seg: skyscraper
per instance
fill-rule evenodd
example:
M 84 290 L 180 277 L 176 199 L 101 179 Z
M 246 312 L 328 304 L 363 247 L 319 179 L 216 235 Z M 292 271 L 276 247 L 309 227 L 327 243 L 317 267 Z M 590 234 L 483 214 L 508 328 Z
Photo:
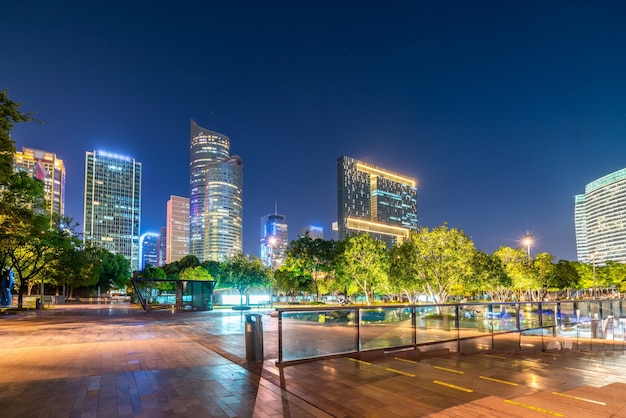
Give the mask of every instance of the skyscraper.
M 189 198 L 171 195 L 167 203 L 166 226 L 166 255 L 165 262 L 168 264 L 181 259 L 189 254 L 189 217 L 190 211 Z
M 238 156 L 234 155 L 225 161 L 207 164 L 207 171 L 205 195 L 205 217 L 204 260 L 223 261 L 243 251 L 243 170 L 242 159 Z
M 158 267 L 158 248 L 157 244 L 159 235 L 158 233 L 152 233 L 148 232 L 141 235 L 140 238 L 140 265 L 139 269 L 143 270 L 149 265 L 153 267 Z
M 602 265 L 609 261 L 626 263 L 626 168 L 609 174 L 586 185 L 584 194 L 576 195 L 574 208 L 577 251 L 578 262 L 588 263 L 592 262 Z
M 315 225 L 308 225 L 300 229 L 300 236 L 304 236 L 307 234 L 313 240 L 320 239 L 324 239 L 324 231 L 323 227 Z
M 276 269 L 284 263 L 288 248 L 288 227 L 285 215 L 281 215 L 276 213 L 266 215 L 261 218 L 261 251 L 260 258 L 266 266 Z
M 166 260 L 167 238 L 167 227 L 160 227 L 159 231 L 159 235 L 157 241 L 157 266 L 162 266 L 166 264 Z
M 337 160 L 338 202 L 338 225 L 339 239 L 343 240 L 352 233 L 368 233 L 375 238 L 386 242 L 388 247 L 402 243 L 412 229 L 417 229 L 418 225 L 417 210 L 417 184 L 416 180 L 407 176 L 354 159 L 343 155 Z
M 27 171 L 44 182 L 45 197 L 47 204 L 46 213 L 50 215 L 54 214 L 63 216 L 65 204 L 65 182 L 66 176 L 65 167 L 63 161 L 57 157 L 55 153 L 24 147 L 22 147 L 22 151 L 15 154 L 14 159 L 14 163 L 17 170 L 23 170 Z
M 142 164 L 129 157 L 101 151 L 86 152 L 84 211 L 84 219 L 83 223 L 84 233 L 83 242 L 86 247 L 93 246 L 104 248 L 113 253 L 121 254 L 130 260 L 132 271 L 139 270 L 139 241 L 141 201 L 141 178 Z
M 191 120 L 190 137 L 190 254 L 196 255 L 203 262 L 205 258 L 205 243 L 206 201 L 205 197 L 207 186 L 207 180 L 208 166 L 213 163 L 221 163 L 228 160 L 230 151 L 230 141 L 227 136 L 208 130 L 197 125 L 194 120 Z

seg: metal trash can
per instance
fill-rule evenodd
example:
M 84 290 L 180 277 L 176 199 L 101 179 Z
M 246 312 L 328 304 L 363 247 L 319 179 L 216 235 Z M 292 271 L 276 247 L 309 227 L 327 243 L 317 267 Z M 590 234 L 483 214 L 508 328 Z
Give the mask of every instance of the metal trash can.
M 252 362 L 260 362 L 264 360 L 263 347 L 263 337 L 262 316 L 259 314 L 245 314 L 245 336 L 246 356 L 246 360 Z
M 43 305 L 42 300 L 41 298 L 36 298 L 35 303 L 36 310 L 41 310 L 43 309 Z

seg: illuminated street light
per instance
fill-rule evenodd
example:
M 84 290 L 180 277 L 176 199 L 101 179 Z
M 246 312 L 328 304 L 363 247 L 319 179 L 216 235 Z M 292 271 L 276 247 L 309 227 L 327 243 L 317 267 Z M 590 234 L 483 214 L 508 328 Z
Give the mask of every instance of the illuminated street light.
M 522 242 L 526 247 L 529 260 L 531 259 L 531 252 L 530 248 L 533 242 L 533 234 L 532 236 L 528 230 L 526 234 L 524 237 Z
M 593 280 L 593 298 L 595 301 L 597 292 L 596 279 L 596 269 L 595 256 L 595 252 L 593 252 L 589 255 L 591 255 L 592 264 Z

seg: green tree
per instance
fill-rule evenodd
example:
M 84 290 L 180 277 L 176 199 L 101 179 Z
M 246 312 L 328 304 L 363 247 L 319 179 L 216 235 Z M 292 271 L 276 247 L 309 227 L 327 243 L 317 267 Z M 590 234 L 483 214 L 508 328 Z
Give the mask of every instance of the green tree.
M 338 274 L 348 281 L 353 283 L 359 290 L 365 294 L 367 304 L 370 305 L 376 291 L 387 292 L 389 284 L 388 280 L 389 260 L 386 245 L 383 241 L 377 240 L 368 234 L 360 234 L 348 237 L 345 241 L 345 246 L 342 253 L 339 257 L 337 265 Z
M 32 117 L 33 113 L 23 113 L 20 109 L 23 104 L 12 101 L 8 96 L 8 91 L 4 89 L 0 91 L 0 185 L 4 184 L 13 174 L 13 160 L 15 152 L 15 145 L 10 135 L 11 131 L 16 123 L 34 121 Z
M 503 301 L 510 298 L 510 292 L 511 280 L 505 271 L 500 259 L 495 256 L 481 251 L 477 251 L 472 262 L 474 274 L 466 283 L 468 289 L 475 294 L 486 293 L 492 301 Z
M 522 248 L 515 248 L 503 246 L 494 252 L 494 256 L 500 259 L 508 276 L 511 280 L 511 287 L 517 300 L 523 300 L 525 295 L 533 288 L 534 282 L 534 275 L 531 266 L 531 260 L 529 260 L 526 250 Z
M 576 268 L 576 262 L 572 262 L 567 260 L 559 260 L 555 266 L 555 279 L 554 283 L 556 288 L 566 291 L 566 299 L 571 299 L 571 289 L 578 289 L 580 285 L 580 277 Z
M 99 280 L 97 285 L 101 292 L 105 292 L 112 288 L 117 289 L 125 289 L 127 283 L 131 276 L 130 261 L 121 254 L 114 254 L 107 250 L 103 250 L 101 263 Z
M 50 229 L 50 222 L 48 216 L 35 215 L 30 234 L 18 236 L 14 237 L 14 244 L 9 248 L 5 248 L 6 253 L 15 272 L 18 285 L 18 308 L 22 308 L 23 304 L 23 297 L 27 289 L 36 282 L 42 283 L 44 278 L 41 274 L 48 264 L 54 263 L 59 254 L 59 249 L 65 247 L 70 239 L 67 231 L 57 227 Z
M 198 266 L 194 267 L 189 267 L 183 270 L 179 275 L 179 280 L 194 280 L 211 281 L 215 280 L 211 274 L 202 266 Z
M 436 303 L 446 303 L 452 294 L 463 292 L 465 283 L 471 279 L 473 272 L 473 263 L 476 251 L 473 243 L 462 230 L 455 228 L 449 228 L 446 223 L 435 228 L 421 227 L 416 231 L 412 231 L 409 236 L 405 255 L 414 265 L 407 269 L 413 274 L 406 279 L 414 281 L 413 286 L 421 285 L 423 293 Z
M 546 252 L 544 252 L 536 255 L 532 263 L 532 267 L 534 278 L 533 289 L 534 287 L 533 298 L 535 300 L 540 301 L 544 300 L 549 288 L 554 288 L 556 284 L 556 267 L 553 262 L 554 256 Z
M 324 283 L 329 274 L 333 270 L 336 253 L 336 242 L 332 240 L 313 239 L 307 234 L 290 243 L 285 262 L 287 269 L 293 279 L 300 285 L 306 283 L 311 285 L 316 296 L 316 301 L 319 301 L 320 293 L 328 291 L 329 287 Z
M 311 281 L 310 277 L 302 276 L 295 270 L 290 268 L 290 261 L 287 259 L 283 265 L 273 273 L 273 285 L 276 291 L 284 292 L 284 294 L 291 297 L 292 301 L 295 300 L 295 296 L 300 292 L 307 291 L 311 286 Z
M 224 262 L 223 278 L 224 284 L 237 290 L 240 295 L 240 304 L 243 305 L 243 300 L 245 294 L 246 296 L 251 288 L 261 288 L 269 284 L 271 275 L 270 269 L 264 266 L 258 257 L 253 257 L 249 258 L 244 255 L 239 253 Z

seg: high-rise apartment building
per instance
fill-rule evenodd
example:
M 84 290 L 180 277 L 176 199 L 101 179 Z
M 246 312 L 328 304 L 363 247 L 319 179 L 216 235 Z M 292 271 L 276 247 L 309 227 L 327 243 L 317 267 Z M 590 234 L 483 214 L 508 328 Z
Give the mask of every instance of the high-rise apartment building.
M 166 264 L 166 260 L 167 238 L 167 227 L 160 227 L 159 232 L 159 236 L 157 240 L 157 266 L 162 266 Z
M 83 242 L 86 247 L 93 246 L 104 248 L 113 253 L 121 254 L 130 260 L 132 270 L 136 272 L 140 268 L 139 249 L 139 241 L 141 202 L 141 182 L 142 164 L 129 157 L 100 151 L 86 152 L 85 179 L 84 212 L 83 228 L 84 232 Z
M 300 236 L 304 236 L 308 235 L 312 240 L 320 239 L 324 239 L 324 231 L 323 227 L 315 225 L 308 225 L 300 229 Z
M 153 267 L 158 267 L 158 246 L 157 246 L 159 234 L 157 233 L 145 233 L 140 236 L 140 265 L 139 269 L 143 270 L 149 265 Z
M 190 135 L 190 246 L 190 254 L 196 255 L 200 261 L 204 261 L 205 218 L 206 214 L 205 203 L 205 197 L 207 182 L 207 173 L 209 164 L 228 160 L 230 151 L 230 141 L 228 137 L 201 127 L 191 120 Z
M 56 214 L 57 215 L 64 216 L 65 200 L 65 182 L 66 176 L 65 167 L 63 161 L 57 157 L 55 153 L 26 147 L 22 147 L 22 151 L 15 154 L 14 159 L 14 164 L 17 170 L 23 170 L 27 171 L 44 182 L 45 197 L 47 206 L 46 213 L 50 215 Z
M 168 264 L 179 260 L 189 254 L 189 246 L 190 242 L 189 235 L 189 219 L 190 209 L 189 198 L 171 195 L 167 203 L 166 226 L 166 253 L 165 262 Z
M 234 155 L 223 162 L 210 163 L 207 167 L 207 178 L 205 196 L 205 242 L 204 260 L 223 261 L 243 251 L 243 166 L 241 157 Z
M 603 265 L 608 261 L 626 263 L 626 168 L 602 177 L 586 185 L 584 194 L 576 195 L 574 208 L 577 251 L 578 262 L 589 263 L 593 262 L 599 265 Z
M 288 248 L 288 227 L 285 215 L 277 214 L 277 212 L 263 216 L 260 223 L 261 229 L 261 251 L 260 258 L 266 266 L 276 269 L 284 263 Z
M 338 225 L 339 239 L 343 240 L 350 235 L 356 233 L 368 233 L 375 238 L 386 242 L 388 247 L 402 243 L 411 230 L 417 229 L 418 225 L 417 208 L 417 182 L 413 178 L 342 155 L 337 161 L 338 199 Z

